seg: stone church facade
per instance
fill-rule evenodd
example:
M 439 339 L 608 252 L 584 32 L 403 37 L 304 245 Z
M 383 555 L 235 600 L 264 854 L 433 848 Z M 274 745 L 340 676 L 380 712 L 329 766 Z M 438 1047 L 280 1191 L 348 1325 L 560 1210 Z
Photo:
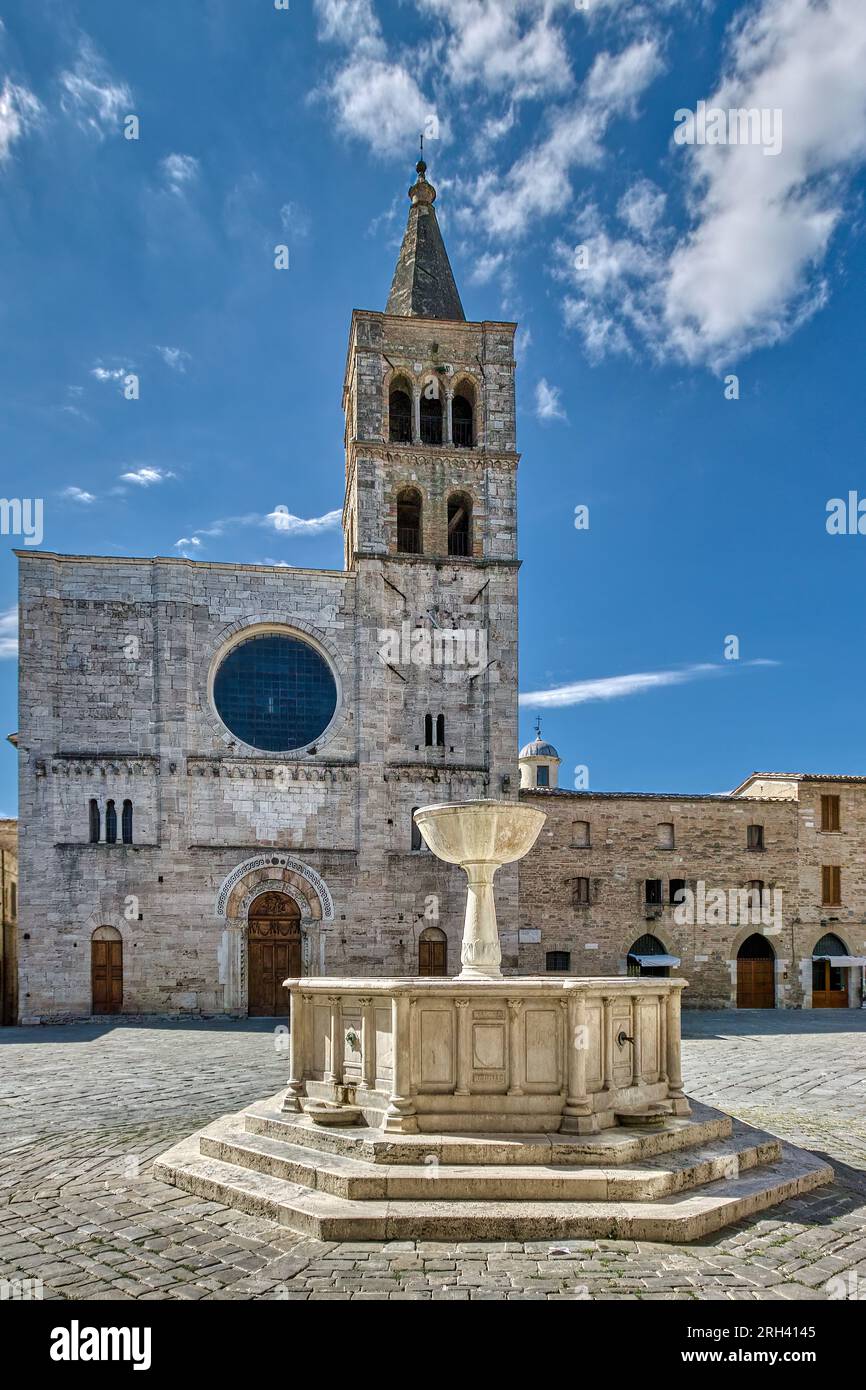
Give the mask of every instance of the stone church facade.
M 20 551 L 18 1018 L 23 1023 L 112 1014 L 282 1014 L 285 976 L 457 974 L 466 878 L 427 853 L 412 822 L 413 808 L 441 801 L 525 796 L 543 806 L 549 821 L 530 856 L 496 875 L 504 970 L 585 974 L 684 973 L 691 1005 L 854 1006 L 860 1002 L 861 950 L 866 951 L 866 779 L 753 778 L 728 797 L 651 797 L 561 791 L 556 750 L 539 739 L 518 754 L 516 449 L 514 323 L 467 322 L 435 217 L 433 188 L 419 162 L 405 234 L 386 310 L 353 312 L 343 390 L 345 422 L 344 570 L 322 571 L 165 558 L 125 559 Z M 783 895 L 779 930 L 674 922 L 674 892 L 719 884 Z

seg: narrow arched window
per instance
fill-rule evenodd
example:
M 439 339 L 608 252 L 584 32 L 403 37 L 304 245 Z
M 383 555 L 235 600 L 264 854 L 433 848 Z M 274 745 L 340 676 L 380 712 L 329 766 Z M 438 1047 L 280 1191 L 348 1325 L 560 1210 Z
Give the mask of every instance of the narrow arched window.
M 123 801 L 122 816 L 122 842 L 130 845 L 133 841 L 133 805 L 131 800 L 128 799 Z
M 429 712 L 425 717 L 425 746 L 429 747 L 433 745 L 433 723 L 432 716 Z
M 442 424 L 443 402 L 438 387 L 438 382 L 434 380 L 426 385 L 422 392 L 420 402 L 420 432 L 421 442 L 428 445 L 441 445 L 443 436 Z
M 95 798 L 90 800 L 89 807 L 89 838 L 91 843 L 98 843 L 100 839 L 100 813 L 98 801 Z
M 396 506 L 397 516 L 397 552 L 407 554 L 422 554 L 422 496 L 416 488 L 404 488 L 398 493 Z
M 448 554 L 454 556 L 470 556 L 472 552 L 472 503 L 470 498 L 463 493 L 452 494 L 448 501 Z
M 113 800 L 108 800 L 106 810 L 106 842 L 110 844 L 116 843 L 117 839 L 117 819 L 115 803 Z
M 403 381 L 393 383 L 389 396 L 389 441 L 397 443 L 412 443 L 412 402 L 411 395 Z
M 452 433 L 453 443 L 459 447 L 470 447 L 474 446 L 473 417 L 473 404 L 464 393 L 454 395 L 452 402 Z
M 436 727 L 436 745 L 440 747 L 444 746 L 445 742 L 445 726 L 444 713 L 437 714 Z

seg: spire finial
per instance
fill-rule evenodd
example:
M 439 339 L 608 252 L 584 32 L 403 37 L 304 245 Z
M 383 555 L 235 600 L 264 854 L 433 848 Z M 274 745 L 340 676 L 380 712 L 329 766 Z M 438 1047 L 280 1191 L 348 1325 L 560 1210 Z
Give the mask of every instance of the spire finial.
M 541 740 L 541 721 L 540 716 L 537 716 L 535 726 L 536 739 L 539 741 Z

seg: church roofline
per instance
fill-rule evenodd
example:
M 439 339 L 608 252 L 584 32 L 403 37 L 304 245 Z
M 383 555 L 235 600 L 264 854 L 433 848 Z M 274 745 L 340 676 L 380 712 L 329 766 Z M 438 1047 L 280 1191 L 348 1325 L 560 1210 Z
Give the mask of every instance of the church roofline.
M 527 787 L 519 790 L 520 798 L 532 796 L 588 800 L 628 800 L 670 802 L 683 802 L 692 801 L 722 803 L 743 807 L 743 801 L 731 792 L 705 793 L 610 791 L 575 790 L 564 788 Z M 764 803 L 772 805 L 793 805 L 793 799 L 774 797 L 749 798 L 749 804 Z
M 242 571 L 312 575 L 317 577 L 330 576 L 342 579 L 356 578 L 351 571 L 227 561 L 196 559 L 180 556 L 126 556 L 58 553 L 39 549 L 13 549 L 13 554 L 22 559 L 49 559 L 62 563 L 152 565 L 157 563 L 201 569 L 230 569 L 234 571 Z

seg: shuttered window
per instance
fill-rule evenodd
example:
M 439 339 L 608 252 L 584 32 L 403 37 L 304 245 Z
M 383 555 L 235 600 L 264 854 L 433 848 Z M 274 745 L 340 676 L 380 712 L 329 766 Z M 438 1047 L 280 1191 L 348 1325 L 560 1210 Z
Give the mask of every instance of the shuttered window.
M 840 828 L 840 799 L 838 795 L 821 795 L 821 830 L 825 832 L 838 832 Z
M 840 866 L 830 866 L 824 865 L 822 869 L 822 905 L 841 905 L 841 873 Z

